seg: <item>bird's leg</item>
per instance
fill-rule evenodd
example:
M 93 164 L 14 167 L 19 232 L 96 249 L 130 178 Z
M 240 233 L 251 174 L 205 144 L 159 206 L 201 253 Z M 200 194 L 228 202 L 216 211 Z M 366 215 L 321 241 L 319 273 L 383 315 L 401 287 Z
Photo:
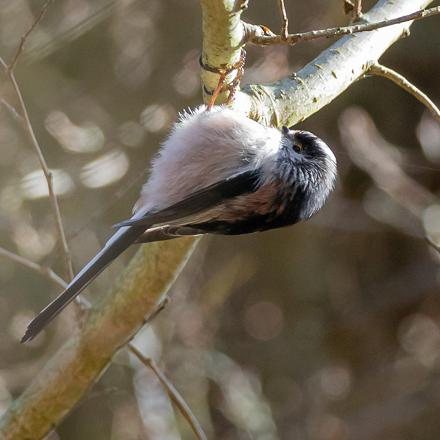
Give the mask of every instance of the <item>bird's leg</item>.
M 232 101 L 237 90 L 244 71 L 244 66 L 246 57 L 246 53 L 244 49 L 242 49 L 240 59 L 236 63 L 225 65 L 219 68 L 211 66 L 202 62 L 200 57 L 200 64 L 203 69 L 219 75 L 219 80 L 216 88 L 212 91 L 207 90 L 205 86 L 205 94 L 211 95 L 207 108 L 208 112 L 214 106 L 220 92 L 225 91 L 229 91 L 227 102 L 228 105 Z M 235 70 L 237 70 L 237 74 L 230 84 L 225 85 L 226 76 Z
M 209 102 L 207 106 L 207 111 L 210 111 L 215 104 L 215 102 L 220 92 L 223 88 L 227 73 L 226 70 L 222 70 L 221 73 L 219 68 L 219 73 L 220 75 L 218 83 L 216 87 L 213 92 Z
M 233 101 L 235 95 L 239 87 L 241 79 L 242 79 L 244 72 L 244 67 L 246 59 L 246 51 L 242 48 L 239 61 L 235 64 L 237 70 L 237 74 L 234 79 L 228 86 L 229 94 L 228 98 L 227 103 L 228 104 Z

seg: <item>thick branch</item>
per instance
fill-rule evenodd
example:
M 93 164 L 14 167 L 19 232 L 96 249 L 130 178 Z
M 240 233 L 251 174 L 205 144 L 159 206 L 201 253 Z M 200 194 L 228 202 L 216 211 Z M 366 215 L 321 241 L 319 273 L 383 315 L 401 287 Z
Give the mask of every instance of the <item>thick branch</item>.
M 242 11 L 247 7 L 247 0 L 200 0 L 202 9 L 203 33 L 203 47 L 201 60 L 203 64 L 215 69 L 227 68 L 238 63 L 241 55 L 241 45 L 244 38 L 244 29 L 241 23 L 240 19 Z M 202 69 L 201 75 L 203 87 L 203 96 L 205 104 L 209 102 L 212 93 L 215 89 L 219 81 L 219 74 L 206 69 Z M 226 102 L 228 98 L 228 91 L 223 91 L 218 96 L 216 100 L 216 104 L 221 104 Z M 234 70 L 225 77 L 225 84 L 231 84 L 238 72 Z
M 268 125 L 293 125 L 303 120 L 329 103 L 344 91 L 355 81 L 366 73 L 369 69 L 393 43 L 408 33 L 411 21 L 386 27 L 369 32 L 350 35 L 342 38 L 295 74 L 269 85 L 249 85 L 242 92 L 237 94 L 235 102 L 235 108 Z M 423 9 L 433 0 L 381 0 L 367 13 L 362 16 L 368 23 L 375 23 L 406 15 L 417 9 Z
M 186 238 L 169 242 L 165 241 L 142 246 L 130 263 L 124 275 L 119 281 L 113 291 L 108 293 L 90 314 L 82 327 L 69 339 L 27 389 L 14 403 L 0 421 L 0 439 L 5 440 L 40 439 L 46 435 L 72 408 L 81 397 L 98 378 L 117 350 L 129 341 L 147 317 L 153 313 L 185 262 L 194 242 L 193 238 Z
M 178 391 L 168 379 L 161 371 L 152 359 L 147 358 L 131 343 L 127 343 L 127 349 L 137 357 L 141 363 L 152 370 L 165 389 L 170 398 L 188 422 L 198 439 L 203 440 L 207 438 L 201 426 L 188 405 Z M 57 274 L 50 268 L 40 265 L 26 258 L 20 256 L 1 247 L 0 248 L 0 255 L 5 257 L 46 277 L 58 286 L 64 289 L 67 287 L 67 283 Z M 157 309 L 153 313 L 149 315 L 148 322 L 156 317 L 156 315 L 161 312 L 168 302 L 168 298 L 166 296 Z M 91 304 L 88 303 L 83 305 L 88 312 L 91 308 Z

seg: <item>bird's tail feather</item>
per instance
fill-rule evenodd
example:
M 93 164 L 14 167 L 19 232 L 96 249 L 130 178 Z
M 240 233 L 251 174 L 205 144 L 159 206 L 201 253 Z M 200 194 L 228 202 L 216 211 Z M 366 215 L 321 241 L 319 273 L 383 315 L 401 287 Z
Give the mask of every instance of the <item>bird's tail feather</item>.
M 139 227 L 130 227 L 122 228 L 115 233 L 108 241 L 101 251 L 77 274 L 62 293 L 38 314 L 29 324 L 25 333 L 21 341 L 23 343 L 32 339 L 73 300 L 82 290 L 118 256 L 140 236 L 146 230 L 145 226 Z

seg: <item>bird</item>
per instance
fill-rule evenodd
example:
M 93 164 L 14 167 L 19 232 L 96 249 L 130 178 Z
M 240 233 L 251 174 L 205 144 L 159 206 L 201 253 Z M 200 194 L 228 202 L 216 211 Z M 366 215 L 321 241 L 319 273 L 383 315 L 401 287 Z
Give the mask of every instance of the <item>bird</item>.
M 172 239 L 183 236 L 209 234 L 239 235 L 288 226 L 308 219 L 321 209 L 334 187 L 337 174 L 335 155 L 324 141 L 310 132 L 286 127 L 278 128 L 262 125 L 239 112 L 223 106 L 215 106 L 210 109 L 202 106 L 182 112 L 152 162 L 148 179 L 142 188 L 139 199 L 134 207 L 132 217 L 115 225 L 117 230 L 104 246 L 78 273 L 61 293 L 30 322 L 21 342 L 32 340 L 54 318 L 116 258 L 132 244 Z

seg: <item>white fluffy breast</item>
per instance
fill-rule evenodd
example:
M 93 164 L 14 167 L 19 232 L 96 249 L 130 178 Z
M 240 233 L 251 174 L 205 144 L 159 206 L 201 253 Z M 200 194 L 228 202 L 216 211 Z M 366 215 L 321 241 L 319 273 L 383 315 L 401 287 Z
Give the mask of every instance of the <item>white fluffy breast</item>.
M 281 133 L 277 129 L 265 127 L 243 115 L 223 107 L 215 107 L 209 112 L 202 106 L 194 111 L 182 114 L 172 130 L 167 140 L 163 143 L 157 156 L 152 163 L 150 178 L 142 188 L 140 199 L 135 206 L 135 211 L 139 210 L 162 209 L 181 200 L 195 191 L 220 181 L 242 170 L 256 168 L 262 165 L 270 167 L 274 164 L 281 144 Z M 251 158 L 250 162 L 246 162 L 244 158 Z

